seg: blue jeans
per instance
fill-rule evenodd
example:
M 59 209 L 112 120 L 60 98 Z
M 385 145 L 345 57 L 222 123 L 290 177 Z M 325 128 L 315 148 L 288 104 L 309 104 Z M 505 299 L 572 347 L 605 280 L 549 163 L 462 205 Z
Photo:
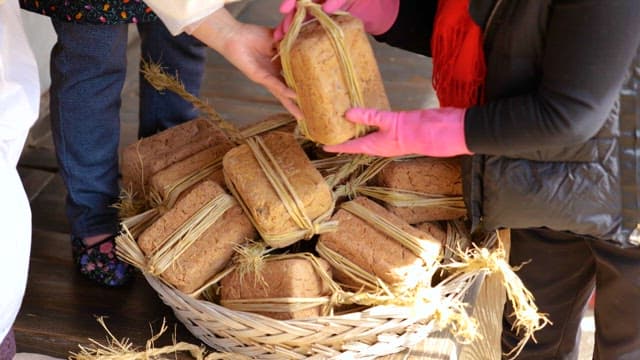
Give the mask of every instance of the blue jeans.
M 68 23 L 51 19 L 58 37 L 51 55 L 51 68 L 50 111 L 53 138 L 61 175 L 67 188 L 66 211 L 70 223 L 72 236 L 81 237 L 116 233 L 119 228 L 117 210 L 111 206 L 119 200 L 119 155 L 121 93 L 125 81 L 128 25 L 96 25 Z M 185 34 L 173 37 L 160 22 L 137 24 L 141 40 L 141 53 L 144 60 L 160 63 L 168 74 L 177 74 L 189 92 L 198 96 L 204 69 L 206 48 L 204 44 Z M 171 92 L 157 92 L 140 76 L 139 115 L 139 137 L 145 137 L 198 116 L 192 105 Z

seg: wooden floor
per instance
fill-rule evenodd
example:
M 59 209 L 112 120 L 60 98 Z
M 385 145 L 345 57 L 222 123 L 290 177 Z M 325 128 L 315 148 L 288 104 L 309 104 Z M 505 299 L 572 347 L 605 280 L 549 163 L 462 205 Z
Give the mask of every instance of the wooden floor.
M 33 352 L 64 358 L 78 349 L 78 344 L 88 344 L 88 337 L 104 341 L 106 334 L 94 318 L 105 315 L 107 325 L 117 338 L 128 337 L 136 346 L 143 346 L 151 334 L 150 326 L 157 330 L 165 317 L 172 330 L 174 325 L 178 340 L 200 343 L 173 317 L 170 309 L 164 305 L 142 277 L 138 276 L 130 285 L 117 289 L 105 289 L 97 286 L 78 275 L 71 263 L 69 225 L 64 212 L 65 189 L 57 170 L 48 122 L 47 102 L 44 98 L 41 119 L 32 130 L 29 141 L 19 165 L 19 170 L 31 202 L 33 215 L 33 241 L 28 285 L 22 308 L 15 325 L 18 352 Z M 223 117 L 240 125 L 255 122 L 269 115 L 283 110 L 271 95 L 247 80 L 216 53 L 210 51 L 202 94 L 218 111 Z M 431 67 L 426 58 L 373 42 L 390 100 L 394 109 L 405 109 L 423 107 L 434 104 L 430 81 Z M 122 127 L 121 146 L 135 141 L 137 126 L 137 60 L 139 56 L 138 43 L 135 39 L 129 49 L 129 71 L 124 91 L 121 115 Z M 273 26 L 279 18 L 277 11 L 279 0 L 245 1 L 230 8 L 243 20 Z M 172 337 L 168 334 L 160 339 L 158 345 L 170 344 Z

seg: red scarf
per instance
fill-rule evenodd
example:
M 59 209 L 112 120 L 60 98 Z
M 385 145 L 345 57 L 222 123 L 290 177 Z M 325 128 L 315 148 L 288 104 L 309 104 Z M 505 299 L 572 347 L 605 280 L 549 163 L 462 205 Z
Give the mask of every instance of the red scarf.
M 471 19 L 468 8 L 470 0 L 439 0 L 437 9 L 431 46 L 433 58 L 433 73 L 432 82 L 440 103 L 441 107 L 452 107 L 467 108 L 482 102 L 486 70 L 482 40 L 482 29 Z

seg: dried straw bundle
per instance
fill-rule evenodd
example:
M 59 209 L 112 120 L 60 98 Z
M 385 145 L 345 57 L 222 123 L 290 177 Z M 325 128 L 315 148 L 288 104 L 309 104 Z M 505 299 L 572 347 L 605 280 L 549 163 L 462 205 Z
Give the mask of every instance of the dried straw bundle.
M 117 339 L 107 327 L 103 317 L 98 317 L 97 321 L 104 328 L 108 335 L 105 345 L 93 339 L 89 339 L 90 346 L 79 345 L 79 352 L 71 352 L 70 360 L 164 360 L 175 359 L 177 354 L 181 352 L 188 352 L 194 360 L 247 360 L 247 357 L 239 354 L 223 353 L 212 353 L 206 354 L 205 350 L 201 347 L 196 345 L 184 342 L 176 342 L 174 337 L 174 345 L 157 348 L 153 345 L 168 329 L 164 320 L 158 333 L 155 336 L 152 329 L 152 337 L 148 340 L 144 349 L 135 348 L 128 338 Z

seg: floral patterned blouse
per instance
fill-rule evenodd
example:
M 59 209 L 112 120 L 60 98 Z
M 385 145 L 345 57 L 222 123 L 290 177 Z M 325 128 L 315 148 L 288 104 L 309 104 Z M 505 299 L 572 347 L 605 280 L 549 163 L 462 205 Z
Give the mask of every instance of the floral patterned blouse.
M 78 23 L 103 24 L 112 24 L 133 23 L 154 21 L 158 18 L 147 5 L 141 0 L 28 0 L 20 0 L 21 8 L 60 20 Z

